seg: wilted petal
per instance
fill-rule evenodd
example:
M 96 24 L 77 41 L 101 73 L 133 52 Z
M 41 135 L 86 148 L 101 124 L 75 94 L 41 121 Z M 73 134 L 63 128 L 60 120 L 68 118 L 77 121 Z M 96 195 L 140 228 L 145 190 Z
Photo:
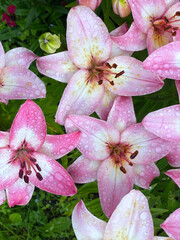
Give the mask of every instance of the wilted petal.
M 103 83 L 108 89 L 109 90 L 118 95 L 127 96 L 133 96 L 142 95 L 154 92 L 162 88 L 163 84 L 164 84 L 162 80 L 158 77 L 154 75 L 149 71 L 145 70 L 143 67 L 142 62 L 134 58 L 126 56 L 121 56 L 113 58 L 112 58 L 107 62 L 111 65 L 115 64 L 117 65 L 116 69 L 113 68 L 108 70 L 110 73 L 104 76 L 110 81 L 104 81 Z M 122 73 L 119 77 L 115 76 L 120 73 Z M 113 80 L 114 84 L 114 85 L 110 84 Z
M 77 68 L 69 56 L 68 51 L 63 51 L 65 52 L 62 52 L 45 56 L 37 58 L 37 67 L 39 72 L 45 75 L 61 82 L 68 82 L 69 80 L 77 70 Z
M 0 205 L 2 205 L 6 199 L 5 191 L 3 190 L 1 191 L 0 192 Z
M 112 36 L 111 38 L 114 43 L 122 49 L 128 51 L 137 51 L 142 50 L 146 48 L 146 34 L 145 34 L 139 30 L 135 23 L 133 22 L 130 27 L 130 28 L 124 35 L 120 36 Z
M 173 179 L 172 180 L 178 185 L 179 189 L 180 187 L 180 169 L 174 169 L 170 170 L 168 170 L 168 171 L 164 173 Z
M 75 183 L 85 183 L 92 182 L 96 180 L 97 180 L 97 172 L 101 163 L 100 161 L 95 160 L 91 160 L 87 158 L 82 155 L 77 159 L 68 167 L 67 171 L 69 172 Z
M 144 126 L 147 130 L 164 139 L 171 141 L 180 142 L 180 127 L 179 129 L 180 123 L 180 105 L 172 105 L 174 106 L 167 107 L 150 113 L 144 118 L 142 122 Z
M 172 237 L 177 240 L 180 239 L 180 208 L 179 208 L 171 214 L 170 215 L 161 225 L 161 229 L 162 227 L 163 229 L 168 235 L 168 236 Z
M 67 42 L 69 54 L 73 61 L 78 67 L 83 68 L 90 68 L 92 65 L 92 60 L 98 64 L 103 62 L 109 58 L 111 51 L 111 41 L 109 33 L 105 25 L 102 20 L 98 17 L 96 15 L 90 8 L 83 6 L 78 6 L 71 9 L 68 15 L 67 22 Z
M 14 66 L 9 66 L 4 68 L 1 74 L 1 83 L 2 85 L 0 89 L 0 98 L 3 99 L 7 100 L 12 99 L 28 99 L 28 98 L 32 99 L 37 98 L 41 98 L 45 97 L 46 91 L 46 89 L 44 83 L 32 72 L 24 67 Z
M 160 48 L 155 51 L 145 60 L 143 64 L 144 68 L 145 68 L 162 77 L 167 78 L 165 77 L 170 78 L 178 80 L 180 80 L 180 41 L 176 41 L 168 44 Z
M 43 113 L 41 109 L 37 104 L 30 100 L 27 100 L 20 108 L 15 118 L 11 127 L 9 139 L 11 149 L 16 150 L 21 148 L 23 143 L 25 143 L 27 148 L 30 150 L 36 151 L 40 149 L 44 142 L 46 137 L 46 124 L 45 119 Z
M 0 43 L 0 71 L 5 65 L 5 56 L 4 49 L 1 42 Z
M 109 113 L 107 121 L 108 122 L 112 124 L 114 126 L 121 132 L 128 127 L 133 124 L 136 123 L 136 118 L 134 110 L 133 102 L 131 97 L 117 97 L 115 100 L 110 112 Z
M 153 164 L 148 164 L 144 165 L 134 164 L 135 183 L 138 186 L 143 188 L 148 189 L 151 183 L 154 178 L 159 176 L 160 174 L 160 172 L 156 164 L 152 163 Z
M 22 47 L 18 47 L 10 50 L 5 54 L 6 66 L 16 65 L 24 67 L 29 68 L 30 64 L 36 59 L 37 59 L 37 56 L 30 50 L 26 48 Z
M 29 179 L 32 184 L 41 189 L 48 192 L 59 195 L 72 196 L 77 192 L 76 188 L 72 179 L 65 169 L 56 161 L 46 155 L 35 152 L 34 153 L 30 155 L 36 159 L 38 164 L 42 170 L 40 173 L 43 179 L 40 181 L 36 176 L 35 172 L 33 170 L 31 175 L 29 175 Z
M 128 165 L 128 164 L 123 165 L 128 173 L 124 174 L 120 169 L 119 165 L 114 163 L 112 158 L 110 158 L 102 162 L 101 166 L 99 167 L 97 181 L 98 179 L 98 186 L 101 204 L 103 210 L 107 217 L 109 218 L 119 203 L 122 198 L 133 188 L 134 180 L 134 174 L 133 167 Z
M 16 205 L 24 205 L 28 204 L 32 197 L 34 190 L 34 186 L 30 183 L 25 183 L 22 179 L 18 179 L 15 183 L 8 188 L 6 189 L 7 199 L 9 207 L 14 207 Z
M 151 20 L 155 20 L 160 18 L 162 16 L 166 9 L 166 5 L 164 1 L 165 0 L 145 0 L 147 1 L 141 0 L 128 0 L 129 4 L 130 4 L 133 17 L 135 22 L 138 27 L 142 32 L 147 33 L 148 29 L 152 26 L 152 24 Z
M 123 131 L 121 135 L 121 142 L 125 144 L 129 144 L 132 145 L 131 149 L 132 153 L 138 150 L 138 154 L 134 159 L 130 160 L 135 164 L 151 164 L 151 163 L 160 159 L 165 156 L 170 152 L 171 148 L 171 143 L 160 138 L 146 130 L 141 123 L 137 124 L 132 125 Z
M 97 107 L 99 103 L 102 99 L 104 94 L 104 87 L 101 85 L 99 85 L 95 77 L 90 80 L 92 81 L 88 81 L 88 79 L 90 75 L 89 71 L 85 70 L 79 70 L 79 71 L 75 73 L 69 82 L 64 92 L 62 97 L 55 117 L 57 122 L 60 124 L 64 125 L 65 120 L 67 116 L 67 115 L 72 114 L 83 115 L 81 114 L 88 115 L 89 115 L 94 112 Z
M 103 240 L 104 231 L 107 223 L 97 218 L 90 213 L 86 208 L 82 200 L 75 206 L 75 207 L 72 214 L 72 223 L 75 234 L 77 238 L 77 240 Z
M 130 240 L 152 240 L 154 235 L 153 223 L 151 214 L 149 209 L 148 202 L 146 198 L 141 192 L 136 190 L 133 190 L 123 198 L 112 215 L 109 221 L 105 230 L 104 239 L 105 240 L 112 240 L 110 239 L 117 240 L 127 239 Z
M 120 136 L 119 131 L 110 124 L 102 120 L 101 120 L 86 116 L 71 115 L 66 118 L 71 121 L 73 125 L 77 127 L 82 133 L 81 139 L 78 145 L 78 149 L 81 151 L 84 156 L 90 159 L 97 160 L 102 160 L 108 157 L 110 153 L 109 152 L 107 147 L 107 143 L 119 143 L 120 139 Z
M 7 147 L 8 147 L 9 143 L 9 132 L 4 132 L 0 131 L 0 148 Z
M 180 167 L 180 156 L 179 158 L 180 154 L 180 144 L 179 142 L 177 143 L 173 143 L 173 145 L 172 145 L 170 153 L 166 156 L 166 160 L 167 159 L 169 164 L 174 167 Z

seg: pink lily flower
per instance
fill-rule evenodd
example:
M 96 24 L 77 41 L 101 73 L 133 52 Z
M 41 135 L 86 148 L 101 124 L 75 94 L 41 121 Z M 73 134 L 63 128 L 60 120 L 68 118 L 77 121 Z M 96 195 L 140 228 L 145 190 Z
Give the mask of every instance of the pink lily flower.
M 112 47 L 112 41 L 107 29 L 102 21 L 91 9 L 84 6 L 78 6 L 70 9 L 67 19 L 67 38 L 68 52 L 62 52 L 58 55 L 49 56 L 40 58 L 37 61 L 37 66 L 39 71 L 56 79 L 64 82 L 69 81 L 61 99 L 55 118 L 59 124 L 63 124 L 68 114 L 88 115 L 96 110 L 104 97 L 108 98 L 107 105 L 109 101 L 109 92 L 115 95 L 133 96 L 147 94 L 159 90 L 163 85 L 162 80 L 148 71 L 144 70 L 141 62 L 128 56 L 122 56 L 110 58 Z
M 180 208 L 179 208 L 171 214 L 170 215 L 161 225 L 161 228 L 166 232 L 168 236 L 172 237 L 172 239 L 179 240 L 180 238 Z
M 167 142 L 157 137 L 153 134 L 145 130 L 142 124 L 134 124 L 136 121 L 132 100 L 130 97 L 117 97 L 114 102 L 113 106 L 108 116 L 107 122 L 86 116 L 71 115 L 67 117 L 66 124 L 67 129 L 73 131 L 78 128 L 82 133 L 81 139 L 78 145 L 78 148 L 83 155 L 78 158 L 68 169 L 69 172 L 76 183 L 84 183 L 93 181 L 97 179 L 100 198 L 102 208 L 105 214 L 110 217 L 123 196 L 127 194 L 133 187 L 134 183 L 139 186 L 148 189 L 150 184 L 154 177 L 159 176 L 159 170 L 154 162 L 167 155 L 170 150 L 169 142 Z
M 178 186 L 180 189 L 180 169 L 170 169 L 172 170 L 168 170 L 165 174 L 171 178 L 172 178 L 172 179 Z
M 75 148 L 79 141 L 81 133 L 77 132 L 69 134 L 59 135 L 46 135 L 46 122 L 42 111 L 39 106 L 30 100 L 27 100 L 21 107 L 15 118 L 11 127 L 10 132 L 0 132 L 0 164 L 1 168 L 0 173 L 0 191 L 5 189 L 9 206 L 11 207 L 15 205 L 26 205 L 30 200 L 34 190 L 34 185 L 41 189 L 55 194 L 69 196 L 76 194 L 76 188 L 72 179 L 66 171 L 58 162 L 54 160 L 59 158 L 66 154 Z
M 9 51 L 5 54 L 2 44 L 0 42 L 0 97 L 0 101 L 5 102 L 10 99 L 23 99 L 32 98 L 30 99 L 39 98 L 44 98 L 46 93 L 46 89 L 44 83 L 32 72 L 28 68 L 31 62 L 35 60 L 38 57 L 28 49 L 22 47 L 13 49 Z
M 83 5 L 88 7 L 92 9 L 93 11 L 100 5 L 102 0 L 77 0 L 77 4 L 79 5 Z
M 124 17 L 128 16 L 131 12 L 131 10 L 130 6 L 128 2 L 128 0 L 112 0 L 112 5 L 114 13 L 118 15 L 123 18 Z
M 128 32 L 129 40 L 134 42 L 139 41 L 139 31 L 146 34 L 147 47 L 149 54 L 155 50 L 173 41 L 178 40 L 180 23 L 180 5 L 179 1 L 151 0 L 143 1 L 145 0 L 128 0 L 129 4 L 130 4 L 135 24 L 139 30 L 136 34 L 135 34 L 134 28 Z M 118 44 L 123 44 L 128 48 L 125 50 L 130 50 L 128 47 L 128 42 L 124 43 L 125 39 L 122 37 L 118 38 L 115 38 L 112 40 Z M 176 36 L 177 33 L 177 38 Z
M 77 240 L 120 240 L 124 239 L 133 240 L 163 240 L 161 239 L 173 240 L 172 238 L 162 237 L 154 237 L 154 230 L 152 217 L 149 209 L 148 202 L 146 198 L 139 190 L 133 190 L 125 196 L 123 198 L 114 211 L 107 224 L 105 221 L 99 219 L 90 213 L 86 208 L 82 200 L 75 207 L 72 214 L 72 224 Z

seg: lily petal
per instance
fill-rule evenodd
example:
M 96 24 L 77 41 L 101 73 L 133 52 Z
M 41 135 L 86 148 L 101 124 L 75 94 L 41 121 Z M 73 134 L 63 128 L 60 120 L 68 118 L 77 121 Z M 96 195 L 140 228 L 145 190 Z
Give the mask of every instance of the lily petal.
M 2 205 L 6 199 L 5 191 L 3 190 L 1 191 L 0 192 L 0 205 Z
M 76 114 L 81 115 L 83 114 L 88 115 L 94 112 L 96 108 L 97 108 L 99 103 L 102 99 L 104 94 L 104 87 L 101 85 L 99 85 L 95 77 L 91 79 L 91 82 L 87 81 L 90 75 L 89 71 L 85 70 L 79 70 L 79 71 L 75 73 L 69 82 L 64 92 L 57 110 L 55 118 L 56 122 L 63 125 L 68 114 Z
M 180 0 L 165 0 L 166 6 L 167 9 L 176 3 L 180 2 L 178 1 Z
M 29 177 L 30 182 L 39 188 L 45 191 L 50 192 L 54 194 L 60 195 L 71 196 L 75 195 L 77 191 L 73 181 L 69 174 L 67 172 L 58 162 L 47 156 L 36 152 L 30 155 L 36 159 L 38 164 L 42 170 L 40 173 L 43 179 L 40 181 L 36 176 L 34 170 L 30 176 Z
M 112 124 L 114 126 L 121 132 L 128 127 L 133 124 L 136 123 L 136 118 L 134 110 L 133 102 L 131 97 L 117 97 L 115 100 L 110 112 L 109 113 L 107 121 L 108 122 Z
M 0 148 L 7 147 L 8 147 L 9 143 L 9 132 L 4 132 L 0 131 Z
M 169 164 L 174 167 L 180 167 L 180 157 L 179 159 L 180 153 L 180 144 L 179 142 L 177 143 L 173 143 L 170 153 L 166 156 L 166 160 L 167 159 Z
M 164 173 L 173 179 L 172 180 L 178 185 L 179 189 L 180 187 L 180 169 L 174 169 L 170 170 L 168 170 L 168 171 Z
M 2 80 L 1 84 L 2 84 L 0 91 L 0 98 L 5 100 L 12 99 L 23 99 L 32 98 L 30 99 L 37 98 L 41 98 L 45 97 L 46 91 L 46 89 L 44 83 L 32 72 L 24 67 L 14 66 L 8 66 L 10 67 L 6 67 L 2 70 L 1 77 Z
M 59 53 L 53 54 L 47 56 L 39 57 L 37 60 L 37 67 L 38 71 L 46 76 L 47 76 L 61 82 L 68 82 L 69 80 L 77 70 L 77 68 L 69 56 L 68 51 L 64 51 Z
M 175 80 L 175 83 L 178 95 L 179 101 L 180 103 L 180 81 L 176 80 L 178 81 Z
M 81 200 L 75 207 L 72 214 L 72 223 L 75 234 L 77 238 L 77 240 L 103 240 L 103 236 L 106 225 L 106 222 L 103 221 L 97 218 L 90 213 L 86 208 L 82 200 Z
M 1 42 L 0 43 L 0 69 L 4 68 L 5 64 L 5 54 L 4 49 Z
M 30 183 L 25 183 L 22 179 L 18 179 L 16 182 L 7 189 L 6 188 L 7 199 L 9 207 L 14 207 L 16 205 L 24 205 L 28 204 L 32 197 L 34 190 L 34 186 Z
M 133 240 L 152 240 L 154 235 L 153 223 L 151 214 L 149 209 L 148 202 L 146 198 L 140 191 L 136 190 L 133 190 L 125 196 L 121 201 L 114 212 L 109 220 L 109 221 L 105 230 L 104 239 L 105 240 L 120 240 L 124 239 Z
M 25 143 L 27 148 L 30 150 L 36 151 L 40 149 L 44 142 L 46 137 L 46 124 L 44 116 L 42 111 L 39 106 L 32 101 L 31 100 L 27 100 L 21 107 L 16 116 L 14 120 L 10 130 L 9 141 L 11 149 L 16 150 L 20 149 L 23 143 Z
M 171 26 L 176 27 L 178 27 L 179 29 L 180 25 L 180 21 L 179 23 L 180 19 L 180 15 L 179 17 L 178 14 L 176 16 L 176 12 L 179 12 L 180 10 L 180 2 L 177 3 L 171 6 L 165 14 L 165 16 L 167 19 L 171 19 Z
M 155 51 L 150 55 L 148 57 L 144 62 L 143 64 L 144 68 L 145 68 L 160 76 L 164 78 L 170 78 L 178 80 L 180 80 L 180 41 L 176 41 L 168 44 L 160 48 Z
M 156 236 L 152 238 L 154 239 L 152 240 L 166 240 L 164 239 L 169 240 L 174 240 L 172 238 L 166 237 L 161 237 Z
M 161 229 L 162 227 L 163 229 L 168 235 L 169 236 L 173 238 L 178 240 L 180 237 L 180 208 L 179 208 L 171 214 L 170 215 L 161 225 Z
M 109 58 L 111 51 L 111 41 L 109 33 L 105 25 L 102 20 L 98 17 L 96 15 L 90 8 L 83 6 L 78 6 L 70 9 L 67 19 L 67 42 L 69 54 L 75 64 L 80 68 L 84 68 L 86 69 L 92 67 L 92 60 L 98 64 L 103 62 Z
M 109 152 L 107 147 L 107 143 L 119 143 L 120 139 L 120 135 L 118 130 L 111 125 L 106 122 L 105 121 L 86 116 L 71 115 L 66 118 L 71 121 L 73 125 L 75 125 L 82 133 L 81 139 L 78 145 L 78 148 L 84 156 L 90 159 L 95 160 L 102 160 L 108 157 L 110 153 Z
M 159 137 L 163 138 L 163 139 L 176 142 L 180 142 L 180 127 L 179 129 L 180 123 L 180 117 L 179 119 L 180 113 L 180 105 L 172 105 L 174 106 L 167 107 L 150 113 L 144 118 L 142 122 L 144 126 L 146 129 Z
M 154 178 L 159 176 L 160 174 L 160 172 L 156 164 L 152 163 L 152 164 L 141 165 L 137 164 L 134 165 L 135 183 L 136 185 L 142 188 L 148 189 L 151 183 Z
M 161 89 L 164 83 L 163 82 L 160 78 L 154 75 L 149 71 L 145 70 L 143 67 L 142 62 L 134 58 L 126 56 L 121 56 L 113 58 L 112 58 L 107 62 L 111 65 L 115 64 L 117 65 L 116 69 L 113 68 L 108 70 L 111 72 L 104 77 L 110 81 L 104 81 L 103 83 L 108 89 L 109 90 L 118 95 L 127 96 L 134 96 L 147 94 L 158 90 Z M 114 84 L 114 85 L 110 84 L 113 80 Z M 120 73 L 123 73 L 119 76 L 116 75 Z
M 121 170 L 120 172 L 120 166 L 114 163 L 112 158 L 108 158 L 107 160 L 103 161 L 100 167 L 99 167 L 97 179 L 98 181 L 98 186 L 101 204 L 103 210 L 107 217 L 109 218 L 119 203 L 122 198 L 133 188 L 134 180 L 134 176 L 133 167 L 128 165 L 128 164 L 123 165 L 128 173 L 124 174 Z
M 23 47 L 20 47 L 12 49 L 7 52 L 6 52 L 5 56 L 6 66 L 16 65 L 21 66 L 27 68 L 29 68 L 30 64 L 36 59 L 37 59 L 38 56 L 37 56 L 30 50 Z
M 38 152 L 45 154 L 54 159 L 58 159 L 65 155 L 71 151 L 76 147 L 79 142 L 81 135 L 81 133 L 80 132 L 76 132 L 74 133 L 59 135 L 47 135 L 45 141 L 42 146 L 39 150 Z
M 101 163 L 100 161 L 92 160 L 88 159 L 82 155 L 68 167 L 67 170 L 69 172 L 75 183 L 85 183 L 92 182 L 96 180 L 97 180 L 97 172 Z

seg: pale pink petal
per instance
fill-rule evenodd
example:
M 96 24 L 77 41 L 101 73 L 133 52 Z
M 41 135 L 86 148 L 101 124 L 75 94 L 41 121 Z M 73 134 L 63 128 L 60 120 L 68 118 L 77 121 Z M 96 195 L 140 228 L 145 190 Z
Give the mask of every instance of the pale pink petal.
M 7 147 L 8 147 L 9 143 L 9 133 L 8 132 L 4 132 L 0 131 L 0 148 Z
M 82 200 L 75 206 L 75 207 L 72 214 L 72 224 L 77 240 L 103 240 L 104 231 L 107 223 L 97 218 L 88 211 L 85 206 Z
M 171 214 L 170 215 L 161 225 L 161 229 L 162 227 L 165 232 L 166 232 L 168 236 L 174 238 L 175 240 L 179 240 L 180 238 L 180 208 L 179 208 Z
M 154 239 L 152 240 L 166 240 L 164 239 L 169 240 L 174 240 L 172 238 L 166 237 L 161 237 L 156 236 L 152 238 Z
M 15 118 L 11 127 L 9 139 L 10 143 L 11 149 L 16 150 L 21 148 L 23 143 L 25 143 L 26 147 L 30 150 L 36 151 L 40 149 L 44 142 L 46 137 L 46 124 L 45 119 L 43 113 L 41 109 L 37 104 L 30 100 L 27 100 L 20 108 Z
M 117 97 L 115 100 L 110 112 L 109 113 L 107 121 L 108 122 L 112 124 L 114 126 L 121 132 L 128 127 L 133 124 L 136 123 L 136 118 L 134 110 L 133 102 L 131 97 Z
M 43 179 L 43 180 L 40 181 L 36 176 L 34 171 L 32 171 L 32 173 L 29 177 L 30 182 L 37 187 L 45 191 L 50 192 L 54 194 L 60 195 L 71 196 L 75 195 L 77 191 L 73 181 L 69 174 L 67 172 L 58 162 L 47 156 L 36 152 L 30 155 L 36 159 L 38 164 L 42 170 L 40 173 Z
M 67 19 L 67 42 L 69 54 L 73 61 L 78 67 L 83 68 L 90 68 L 92 65 L 92 61 L 96 62 L 96 64 L 102 63 L 109 58 L 111 51 L 111 41 L 109 33 L 105 25 L 102 20 L 98 17 L 96 15 L 90 8 L 83 6 L 78 6 L 70 9 Z
M 1 42 L 0 43 L 0 70 L 2 70 L 2 69 L 5 65 L 5 54 L 4 49 Z
M 0 102 L 4 103 L 6 106 L 8 104 L 8 100 L 0 99 Z
M 180 25 L 180 18 L 179 14 L 176 15 L 176 11 L 178 13 L 180 11 L 180 2 L 177 3 L 171 6 L 165 14 L 165 17 L 170 21 L 170 25 L 174 27 L 178 27 L 179 29 Z
M 166 5 L 164 1 L 165 0 L 145 0 L 147 1 L 141 0 L 128 0 L 129 4 L 130 4 L 133 17 L 135 22 L 138 27 L 142 32 L 147 33 L 148 29 L 152 26 L 152 20 L 155 20 L 160 18 L 164 13 L 166 9 Z
M 1 191 L 0 192 L 0 205 L 2 205 L 6 199 L 5 191 L 3 190 Z
M 173 41 L 173 38 L 171 33 L 167 32 L 159 33 L 159 32 L 154 30 L 154 28 L 150 28 L 148 31 L 147 38 L 147 45 L 148 53 L 150 54 L 157 49 Z
M 150 113 L 144 118 L 142 122 L 145 128 L 149 131 L 162 138 L 166 140 L 177 142 L 180 142 L 180 127 L 179 129 L 180 123 L 180 105 L 172 105 L 174 106 L 167 107 Z
M 15 183 L 6 189 L 7 199 L 9 207 L 14 207 L 16 205 L 24 205 L 28 204 L 32 197 L 34 190 L 34 185 L 33 185 L 30 183 L 26 183 L 21 179 L 19 178 Z
M 180 29 L 176 31 L 176 36 L 173 37 L 174 41 L 180 41 Z
M 160 172 L 156 164 L 152 163 L 152 164 L 141 165 L 137 164 L 134 165 L 135 183 L 136 185 L 142 188 L 148 189 L 151 183 L 154 178 L 159 176 L 160 174 Z
M 104 95 L 102 100 L 99 104 L 97 110 L 96 108 L 96 112 L 98 115 L 102 120 L 106 120 L 110 110 L 113 104 L 114 100 L 116 96 L 116 95 L 109 91 L 107 91 L 109 90 L 105 88 L 105 90 Z
M 167 9 L 173 5 L 174 4 L 180 1 L 178 0 L 165 0 L 166 7 Z
M 6 52 L 5 56 L 6 66 L 15 65 L 16 65 L 24 67 L 29 68 L 30 64 L 36 59 L 37 59 L 38 56 L 37 56 L 30 50 L 23 47 L 19 47 L 17 48 L 11 49 L 10 51 Z
M 129 240 L 152 240 L 154 235 L 153 220 L 149 209 L 148 202 L 146 198 L 140 191 L 136 190 L 133 190 L 129 193 L 123 198 L 110 218 L 105 230 L 104 239 L 109 240 L 111 239 L 116 240 L 128 239 Z
M 14 66 L 8 66 L 3 69 L 1 75 L 2 85 L 0 91 L 0 98 L 3 99 L 7 100 L 12 99 L 28 99 L 28 98 L 32 99 L 37 98 L 41 98 L 45 97 L 46 91 L 46 89 L 44 83 L 32 72 L 24 67 Z
M 101 85 L 99 85 L 95 77 L 92 78 L 91 81 L 87 81 L 90 75 L 89 71 L 85 70 L 79 70 L 79 71 L 75 73 L 69 82 L 66 88 L 60 101 L 60 103 L 55 117 L 56 121 L 57 122 L 62 125 L 64 125 L 65 120 L 67 116 L 67 115 L 72 114 L 83 115 L 81 114 L 88 115 L 89 115 L 95 111 L 102 99 L 104 94 L 104 87 Z
M 82 133 L 81 139 L 78 145 L 78 148 L 84 156 L 90 159 L 95 160 L 102 160 L 108 157 L 110 153 L 107 147 L 107 143 L 119 143 L 120 139 L 120 136 L 119 131 L 110 124 L 102 120 L 101 120 L 86 116 L 71 115 L 66 118 L 71 121 L 73 125 L 77 127 Z
M 180 81 L 176 80 L 178 81 L 175 80 L 175 83 L 178 95 L 179 101 L 180 103 Z
M 0 191 L 5 189 L 12 185 L 16 182 L 19 177 L 19 171 L 20 167 L 17 160 L 12 162 L 11 161 L 15 155 L 15 153 L 9 148 L 3 148 L 1 149 L 0 150 Z
M 180 156 L 179 158 L 180 154 L 180 144 L 179 142 L 177 143 L 173 143 L 173 145 L 172 145 L 170 153 L 166 156 L 166 160 L 167 159 L 169 164 L 174 167 L 180 167 Z
M 139 30 L 135 23 L 133 22 L 130 27 L 130 28 L 124 35 L 120 36 L 112 36 L 111 38 L 113 42 L 123 50 L 132 51 L 137 51 L 142 50 L 146 48 L 146 34 L 145 34 Z
M 38 152 L 45 154 L 54 159 L 58 159 L 65 155 L 74 149 L 78 145 L 81 135 L 81 133 L 80 132 L 76 132 L 74 133 L 59 135 L 47 135 L 45 141 L 42 146 L 39 150 Z
M 180 169 L 174 169 L 170 170 L 168 170 L 168 171 L 164 173 L 173 179 L 172 180 L 178 185 L 179 189 L 180 187 Z
M 127 96 L 131 96 L 142 95 L 154 92 L 162 88 L 163 84 L 164 84 L 162 80 L 158 77 L 154 75 L 149 71 L 145 70 L 143 67 L 142 62 L 134 58 L 126 56 L 121 56 L 113 58 L 111 58 L 108 62 L 111 66 L 115 64 L 117 65 L 116 69 L 112 68 L 113 69 L 109 69 L 109 73 L 105 75 L 106 79 L 102 82 L 108 89 L 109 90 L 118 95 Z M 119 77 L 115 77 L 117 73 L 122 73 Z M 110 84 L 113 80 L 114 85 Z M 107 78 L 110 81 L 106 81 Z
M 122 25 L 110 32 L 110 35 L 113 36 L 121 36 L 127 32 L 129 28 L 128 27 L 127 23 L 123 23 Z
M 132 125 L 123 131 L 121 135 L 121 143 L 124 144 L 128 144 L 131 146 L 130 150 L 131 150 L 133 154 L 135 151 L 138 151 L 138 155 L 133 159 L 129 161 L 133 162 L 135 164 L 150 164 L 164 157 L 170 152 L 172 144 L 171 143 L 160 138 L 146 130 L 141 123 L 136 124 Z
M 63 51 L 65 52 L 62 52 L 45 56 L 37 58 L 37 68 L 39 72 L 45 75 L 61 82 L 68 82 L 68 81 L 73 75 L 77 70 L 77 68 L 69 56 L 68 51 Z
M 83 5 L 88 7 L 92 9 L 94 11 L 100 4 L 102 0 L 77 0 L 77 2 L 79 5 Z
M 107 217 L 109 218 L 119 203 L 122 198 L 133 188 L 134 180 L 134 174 L 133 167 L 125 163 L 123 166 L 124 166 L 127 172 L 125 175 L 120 169 L 120 165 L 119 164 L 115 164 L 112 158 L 106 159 L 108 160 L 103 161 L 99 168 L 98 173 L 97 179 L 98 181 L 98 186 L 101 204 L 103 210 Z
M 144 68 L 151 70 L 154 73 L 164 78 L 170 78 L 178 80 L 180 80 L 180 41 L 176 41 L 168 44 L 160 48 L 155 51 L 145 60 L 143 64 Z
M 101 163 L 100 161 L 92 160 L 91 160 L 87 158 L 82 155 L 80 157 L 73 162 L 74 163 L 70 165 L 67 170 L 69 172 L 75 183 L 85 183 L 92 182 L 96 180 L 97 180 L 97 172 Z

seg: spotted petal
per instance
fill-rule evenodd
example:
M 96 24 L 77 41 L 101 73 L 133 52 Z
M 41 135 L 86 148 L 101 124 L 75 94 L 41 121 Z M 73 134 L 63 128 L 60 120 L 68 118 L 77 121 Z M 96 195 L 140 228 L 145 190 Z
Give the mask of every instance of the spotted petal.
M 44 116 L 42 111 L 39 106 L 32 101 L 31 100 L 27 100 L 21 107 L 15 118 L 11 127 L 9 139 L 11 149 L 16 150 L 21 148 L 24 143 L 26 144 L 26 147 L 30 150 L 36 151 L 40 149 L 44 142 L 46 137 L 46 124 Z
M 180 169 L 171 169 L 173 170 L 168 170 L 165 174 L 172 178 L 172 179 L 178 186 L 180 189 Z
M 111 51 L 111 41 L 109 33 L 105 25 L 102 20 L 98 17 L 96 15 L 90 8 L 83 6 L 78 6 L 70 9 L 67 19 L 67 42 L 69 54 L 75 64 L 80 68 L 84 68 L 86 69 L 92 67 L 92 61 L 94 61 L 98 64 L 103 62 L 109 58 Z
M 104 239 L 109 240 L 111 239 L 116 240 L 128 239 L 129 240 L 152 240 L 154 235 L 153 223 L 147 200 L 145 196 L 139 191 L 135 190 L 133 190 L 123 198 L 112 215 L 109 221 L 105 230 Z

